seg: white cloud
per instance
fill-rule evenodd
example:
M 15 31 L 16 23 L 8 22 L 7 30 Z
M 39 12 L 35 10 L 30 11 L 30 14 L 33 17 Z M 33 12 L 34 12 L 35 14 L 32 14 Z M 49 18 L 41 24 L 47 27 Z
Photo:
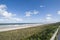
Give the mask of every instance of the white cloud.
M 52 14 L 47 14 L 45 18 L 39 20 L 42 22 L 47 23 L 51 23 L 58 22 L 58 20 L 52 17 Z
M 26 14 L 26 16 L 31 16 L 31 12 L 29 11 L 27 11 Z
M 6 9 L 8 7 L 5 5 L 1 4 L 0 7 L 0 9 Z
M 42 21 L 42 19 L 39 20 Z
M 0 10 L 0 15 L 2 15 L 4 17 L 8 18 L 13 16 L 16 15 L 8 12 L 9 11 L 4 10 Z
M 21 18 L 13 18 L 13 20 L 19 21 L 23 21 L 23 19 Z
M 53 18 L 49 17 L 46 17 L 46 20 L 51 20 Z
M 60 11 L 56 11 L 58 12 L 56 13 L 60 15 Z
M 44 18 L 46 19 L 41 19 L 40 22 L 45 23 L 54 23 L 59 21 L 56 19 L 54 21 L 54 18 Z
M 35 10 L 34 9 L 33 14 L 38 14 L 40 12 Z
M 53 16 L 51 14 L 47 14 L 46 16 Z
M 33 11 L 27 11 L 25 12 L 26 16 L 28 16 L 35 15 L 39 13 L 39 11 L 35 10 L 31 10 Z
M 0 20 L 6 21 L 8 21 L 3 19 L 7 19 L 11 21 L 14 19 L 14 21 L 22 21 L 23 19 L 22 18 L 18 18 L 16 17 L 17 15 L 7 11 L 7 6 L 5 5 L 0 5 L 0 18 L 3 18 L 1 19 Z
M 46 7 L 44 5 L 40 5 L 41 8 Z
M 51 14 L 47 14 L 46 17 L 46 18 L 47 21 L 51 21 L 52 19 L 52 15 Z

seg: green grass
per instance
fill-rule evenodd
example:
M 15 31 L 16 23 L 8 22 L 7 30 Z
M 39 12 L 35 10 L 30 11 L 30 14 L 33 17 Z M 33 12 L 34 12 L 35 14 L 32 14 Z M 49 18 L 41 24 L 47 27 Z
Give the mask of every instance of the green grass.
M 0 32 L 0 40 L 49 40 L 58 27 L 59 25 L 59 23 L 54 23 L 56 24 L 51 24 L 43 25 L 35 27 L 27 28 L 15 30 L 4 32 Z

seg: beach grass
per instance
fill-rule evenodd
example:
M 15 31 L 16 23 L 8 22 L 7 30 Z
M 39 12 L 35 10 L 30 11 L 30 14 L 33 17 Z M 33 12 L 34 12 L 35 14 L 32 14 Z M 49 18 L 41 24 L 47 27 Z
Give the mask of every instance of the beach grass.
M 60 24 L 60 23 L 55 23 L 51 24 L 41 25 L 40 26 L 32 27 L 22 29 L 18 29 L 9 31 L 0 32 L 0 40 L 50 40 L 51 37 L 56 30 Z

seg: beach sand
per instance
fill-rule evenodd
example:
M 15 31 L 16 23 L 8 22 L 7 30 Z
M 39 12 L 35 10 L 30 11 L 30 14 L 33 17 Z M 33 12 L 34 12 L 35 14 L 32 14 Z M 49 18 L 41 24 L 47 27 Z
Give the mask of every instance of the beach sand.
M 0 32 L 7 31 L 19 29 L 31 27 L 35 27 L 43 24 L 23 24 L 25 25 L 8 25 L 8 28 L 3 28 L 1 29 L 0 27 Z M 11 26 L 12 28 L 9 27 Z

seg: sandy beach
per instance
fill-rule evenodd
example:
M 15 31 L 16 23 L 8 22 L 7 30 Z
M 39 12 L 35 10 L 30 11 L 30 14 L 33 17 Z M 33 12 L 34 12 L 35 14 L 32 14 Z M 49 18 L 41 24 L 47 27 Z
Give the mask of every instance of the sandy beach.
M 0 32 L 7 31 L 19 29 L 31 27 L 35 27 L 43 24 L 23 24 L 25 25 L 8 25 L 8 28 L 0 28 Z M 9 27 L 11 26 L 12 28 Z M 7 25 L 6 24 L 6 26 L 7 26 Z

